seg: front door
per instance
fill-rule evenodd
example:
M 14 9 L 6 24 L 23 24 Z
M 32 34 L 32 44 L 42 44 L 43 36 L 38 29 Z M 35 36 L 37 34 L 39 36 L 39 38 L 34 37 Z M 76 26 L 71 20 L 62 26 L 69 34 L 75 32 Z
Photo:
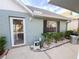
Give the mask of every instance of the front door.
M 24 28 L 25 30 L 24 26 L 25 28 L 25 23 L 24 18 L 15 18 L 11 17 L 10 20 L 11 25 L 10 23 L 11 27 L 11 36 L 12 46 L 17 46 L 26 44 L 25 43 L 25 32 Z

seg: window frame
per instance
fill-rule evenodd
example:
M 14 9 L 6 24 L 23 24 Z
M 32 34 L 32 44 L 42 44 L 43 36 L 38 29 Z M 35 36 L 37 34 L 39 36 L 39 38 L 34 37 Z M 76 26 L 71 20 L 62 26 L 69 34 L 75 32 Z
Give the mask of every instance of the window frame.
M 60 21 L 48 20 L 44 20 L 43 23 L 44 23 L 43 26 L 43 32 L 53 32 L 55 31 L 47 31 L 47 21 L 52 21 L 56 22 L 56 31 L 55 32 L 59 32 L 60 30 Z M 58 30 L 58 28 L 59 28 L 59 29 Z

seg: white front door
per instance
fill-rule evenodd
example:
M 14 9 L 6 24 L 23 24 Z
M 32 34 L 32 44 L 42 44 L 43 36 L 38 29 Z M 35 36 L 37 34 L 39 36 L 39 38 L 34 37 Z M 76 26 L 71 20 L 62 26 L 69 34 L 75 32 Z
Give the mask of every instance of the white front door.
M 23 18 L 17 18 L 11 17 L 10 19 L 11 31 L 11 38 L 12 46 L 18 46 L 26 44 L 25 43 L 25 19 Z

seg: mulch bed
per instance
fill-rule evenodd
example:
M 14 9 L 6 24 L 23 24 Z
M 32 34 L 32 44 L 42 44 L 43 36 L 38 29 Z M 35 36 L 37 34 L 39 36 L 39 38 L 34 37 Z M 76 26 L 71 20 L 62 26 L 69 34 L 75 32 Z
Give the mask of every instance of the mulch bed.
M 7 54 L 9 50 L 8 48 L 7 50 L 6 50 L 2 52 L 0 52 L 0 58 L 2 58 L 7 55 Z

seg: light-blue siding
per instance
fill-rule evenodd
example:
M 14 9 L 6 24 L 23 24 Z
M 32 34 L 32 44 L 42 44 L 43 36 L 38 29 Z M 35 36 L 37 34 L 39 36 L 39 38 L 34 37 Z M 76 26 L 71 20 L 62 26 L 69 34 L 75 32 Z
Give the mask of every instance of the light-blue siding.
M 38 39 L 43 31 L 42 28 L 43 30 L 43 20 L 37 19 L 32 18 L 31 22 L 29 19 L 30 18 L 28 14 L 19 12 L 10 11 L 0 10 L 0 35 L 5 36 L 6 36 L 7 40 L 7 48 L 11 48 L 11 36 L 10 23 L 10 18 L 11 16 L 16 17 L 24 17 L 25 21 L 25 25 L 26 37 L 26 44 L 32 44 L 34 40 Z
M 41 37 L 41 33 L 43 33 L 43 19 L 39 19 L 39 18 L 37 19 L 37 18 L 33 18 L 30 20 L 30 17 L 29 14 L 26 14 L 27 13 L 15 12 L 15 11 L 9 11 L 9 10 L 0 10 L 0 35 L 6 36 L 7 39 L 6 40 L 7 40 L 7 48 L 11 48 L 12 46 L 11 46 L 11 30 L 10 30 L 10 17 L 24 17 L 25 20 L 26 44 L 28 45 L 28 44 L 33 44 L 33 42 L 34 40 L 38 40 L 40 36 Z M 62 22 L 60 22 L 61 24 L 60 27 L 61 29 L 60 29 L 60 32 L 61 30 L 66 31 L 65 27 L 66 28 L 66 24 L 65 23 L 63 23 L 63 25 L 62 25 Z M 63 22 L 64 22 L 64 21 Z M 63 28 L 64 27 L 64 28 Z

